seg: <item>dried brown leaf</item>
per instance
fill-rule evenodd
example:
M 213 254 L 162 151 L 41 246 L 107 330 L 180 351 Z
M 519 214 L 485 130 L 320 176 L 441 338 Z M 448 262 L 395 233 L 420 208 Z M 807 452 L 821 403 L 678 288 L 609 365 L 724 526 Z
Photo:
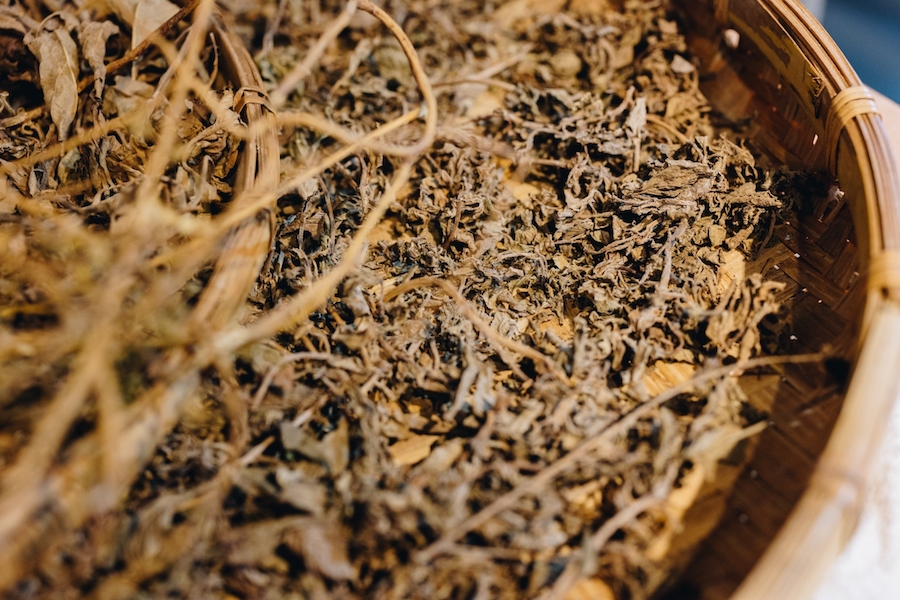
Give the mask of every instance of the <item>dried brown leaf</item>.
M 106 77 L 106 66 L 105 59 L 108 39 L 119 32 L 119 27 L 110 21 L 92 21 L 84 24 L 79 33 L 79 38 L 84 56 L 94 73 L 94 93 L 97 98 L 102 98 Z
M 565 595 L 563 600 L 615 600 L 616 596 L 611 588 L 603 580 L 597 579 L 581 579 L 571 587 Z
M 356 578 L 356 571 L 348 558 L 348 540 L 340 526 L 332 522 L 310 519 L 294 521 L 283 533 L 282 540 L 290 550 L 303 557 L 308 567 L 335 581 L 352 580 Z
M 427 458 L 431 453 L 431 449 L 434 444 L 441 437 L 433 435 L 413 435 L 413 436 L 395 443 L 389 447 L 389 451 L 393 459 L 395 464 L 399 466 L 416 464 Z
M 59 21 L 51 20 L 37 33 L 26 36 L 26 44 L 39 61 L 40 82 L 46 102 L 49 106 L 51 118 L 56 126 L 61 140 L 66 139 L 75 116 L 78 104 L 77 81 L 79 70 L 78 48 L 68 30 Z
M 168 0 L 107 0 L 109 5 L 122 21 L 132 28 L 132 48 L 136 47 L 147 38 L 166 21 L 179 11 L 177 6 Z

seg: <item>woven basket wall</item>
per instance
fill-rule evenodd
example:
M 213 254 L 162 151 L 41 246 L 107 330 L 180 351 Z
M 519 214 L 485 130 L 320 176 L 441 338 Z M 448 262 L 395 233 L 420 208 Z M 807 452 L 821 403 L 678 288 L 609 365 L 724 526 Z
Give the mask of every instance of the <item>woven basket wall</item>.
M 839 358 L 822 366 L 790 365 L 771 377 L 744 377 L 742 384 L 759 408 L 771 414 L 770 426 L 762 435 L 749 465 L 735 464 L 735 486 L 727 491 L 713 490 L 695 506 L 697 535 L 720 514 L 722 519 L 703 544 L 671 596 L 705 598 L 809 598 L 856 527 L 873 453 L 879 448 L 887 418 L 900 387 L 900 184 L 882 122 L 872 97 L 827 33 L 799 2 L 788 0 L 676 0 L 693 54 L 700 60 L 704 91 L 716 109 L 733 119 L 749 121 L 752 139 L 775 159 L 792 167 L 824 172 L 836 179 L 845 195 L 823 199 L 797 222 L 781 226 L 775 233 L 776 243 L 756 261 L 744 266 L 786 283 L 785 300 L 796 340 L 788 352 L 814 351 L 829 343 Z

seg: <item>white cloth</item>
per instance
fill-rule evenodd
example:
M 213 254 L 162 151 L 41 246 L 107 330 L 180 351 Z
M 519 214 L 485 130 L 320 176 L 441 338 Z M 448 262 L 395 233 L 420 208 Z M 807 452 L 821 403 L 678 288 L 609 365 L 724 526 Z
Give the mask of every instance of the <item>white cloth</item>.
M 815 595 L 813 600 L 844 600 L 900 598 L 900 400 L 894 408 L 866 496 L 859 526 L 842 554 L 838 558 Z
M 900 398 L 895 405 L 871 475 L 858 528 L 842 553 L 829 571 L 815 595 L 813 600 L 831 600 L 884 599 L 900 598 Z M 900 105 L 873 91 L 892 149 L 897 170 L 900 171 Z

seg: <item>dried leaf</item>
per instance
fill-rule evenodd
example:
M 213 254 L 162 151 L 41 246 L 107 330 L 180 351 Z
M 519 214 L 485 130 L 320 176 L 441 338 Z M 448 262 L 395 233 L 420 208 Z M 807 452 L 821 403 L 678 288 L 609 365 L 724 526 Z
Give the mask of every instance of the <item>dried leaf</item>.
M 126 76 L 114 76 L 114 86 L 107 88 L 104 100 L 104 111 L 111 115 L 125 115 L 146 104 L 147 99 L 151 97 L 155 89 L 152 85 Z
M 440 436 L 430 435 L 413 435 L 413 436 L 395 443 L 389 447 L 389 451 L 393 459 L 395 464 L 399 466 L 415 464 L 427 458 L 431 453 L 431 449 L 435 442 L 440 439 Z
M 295 521 L 290 528 L 285 530 L 282 539 L 286 546 L 304 559 L 308 567 L 335 581 L 352 580 L 356 578 L 356 572 L 349 560 L 348 553 L 348 541 L 338 525 L 324 521 L 308 519 L 301 521 Z
M 127 24 L 132 27 L 132 48 L 136 47 L 151 35 L 161 25 L 177 13 L 179 7 L 168 0 L 107 0 L 114 12 Z
M 616 596 L 611 588 L 603 580 L 597 579 L 581 579 L 570 588 L 564 597 L 564 600 L 615 600 Z
M 106 68 L 105 59 L 107 43 L 110 37 L 119 33 L 119 27 L 110 21 L 92 21 L 83 25 L 79 34 L 79 38 L 82 43 L 82 51 L 84 56 L 94 73 L 94 93 L 97 98 L 102 98 L 106 77 Z
M 740 441 L 756 435 L 767 427 L 767 421 L 762 421 L 753 425 L 743 428 L 732 425 L 720 425 L 701 434 L 686 451 L 685 455 L 698 464 L 702 465 L 707 477 L 711 479 L 715 474 L 716 464 L 730 453 Z
M 676 54 L 673 58 L 671 65 L 671 68 L 674 73 L 683 74 L 687 74 L 692 73 L 695 69 L 691 62 L 682 56 Z
M 565 0 L 513 0 L 504 4 L 493 13 L 493 22 L 502 29 L 511 29 L 520 21 L 527 19 L 533 19 L 537 16 L 543 14 L 554 14 L 559 12 L 565 4 Z
M 318 461 L 327 466 L 332 474 L 339 474 L 345 470 L 349 462 L 349 429 L 346 419 L 341 419 L 333 431 L 328 433 L 320 440 L 303 427 L 296 427 L 289 422 L 281 422 L 280 427 L 282 445 L 288 450 L 296 451 L 313 460 Z
M 321 483 L 309 480 L 308 476 L 302 471 L 289 469 L 280 465 L 275 472 L 275 479 L 281 489 L 280 499 L 303 511 L 317 516 L 324 514 L 327 500 L 327 490 Z
M 77 45 L 67 30 L 59 22 L 51 20 L 39 32 L 26 36 L 26 44 L 39 61 L 40 83 L 54 123 L 62 140 L 66 139 L 75 116 L 78 104 L 77 83 L 79 58 Z
M 226 561 L 232 565 L 253 565 L 265 562 L 270 556 L 274 555 L 276 547 L 282 542 L 281 536 L 286 529 L 297 524 L 297 517 L 292 517 L 279 520 L 271 520 L 228 530 L 225 534 L 221 535 L 221 542 L 228 551 Z
M 132 35 L 132 47 L 135 47 L 146 39 L 165 22 L 172 17 L 178 12 L 178 6 L 167 0 L 138 0 L 135 7 L 135 12 Z
M 29 31 L 24 22 L 27 18 L 19 5 L 13 5 L 0 7 L 0 30 L 11 31 L 17 32 L 23 36 Z

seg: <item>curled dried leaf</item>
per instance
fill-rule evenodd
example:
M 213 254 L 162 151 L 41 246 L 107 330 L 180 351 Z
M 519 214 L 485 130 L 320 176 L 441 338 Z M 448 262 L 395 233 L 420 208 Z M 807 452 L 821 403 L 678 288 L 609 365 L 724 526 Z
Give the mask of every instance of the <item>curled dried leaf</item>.
M 53 121 L 57 128 L 60 139 L 65 140 L 68 136 L 70 128 L 74 120 L 78 105 L 77 81 L 79 70 L 79 56 L 77 44 L 61 21 L 49 19 L 38 32 L 27 35 L 24 42 L 39 61 L 40 84 Z

